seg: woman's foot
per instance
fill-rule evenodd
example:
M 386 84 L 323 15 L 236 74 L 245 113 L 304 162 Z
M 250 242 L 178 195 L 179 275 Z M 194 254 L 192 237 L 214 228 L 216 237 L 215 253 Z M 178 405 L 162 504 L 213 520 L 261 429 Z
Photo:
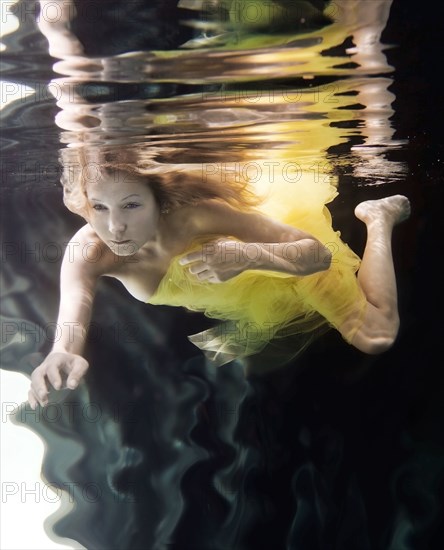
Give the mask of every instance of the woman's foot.
M 388 222 L 391 227 L 409 218 L 411 210 L 410 203 L 407 197 L 400 195 L 394 195 L 388 197 L 376 200 L 369 200 L 359 203 L 355 209 L 355 216 L 366 224 L 370 223 L 377 220 L 381 220 Z

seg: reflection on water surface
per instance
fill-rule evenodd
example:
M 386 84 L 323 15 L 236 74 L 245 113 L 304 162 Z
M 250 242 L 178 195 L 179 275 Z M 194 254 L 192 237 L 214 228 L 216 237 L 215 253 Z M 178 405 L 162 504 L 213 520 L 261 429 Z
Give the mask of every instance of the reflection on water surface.
M 15 330 L 2 343 L 2 368 L 29 373 L 50 347 L 57 310 L 58 273 L 64 246 L 81 222 L 62 207 L 57 157 L 66 158 L 65 177 L 69 176 L 80 151 L 135 151 L 153 173 L 192 174 L 207 177 L 247 179 L 259 193 L 280 184 L 296 192 L 301 182 L 335 187 L 338 195 L 331 206 L 342 232 L 361 245 L 351 213 L 358 199 L 386 196 L 393 185 L 400 191 L 406 174 L 405 142 L 393 126 L 396 98 L 392 86 L 395 76 L 382 35 L 390 21 L 392 0 L 281 1 L 77 2 L 41 0 L 35 23 L 24 15 L 28 2 L 20 2 L 13 8 L 21 24 L 17 31 L 5 39 L 6 79 L 13 82 L 20 97 L 5 108 L 7 165 L 4 185 L 10 192 L 5 220 L 9 257 L 4 269 L 2 316 Z M 23 406 L 15 421 L 26 424 L 46 441 L 49 449 L 42 468 L 45 480 L 63 489 L 74 487 L 75 508 L 51 523 L 54 533 L 72 538 L 89 548 L 203 548 L 207 549 L 278 548 L 409 548 L 406 533 L 416 533 L 402 496 L 387 493 L 379 542 L 372 533 L 371 514 L 373 493 L 362 462 L 372 419 L 381 422 L 384 415 L 374 401 L 358 426 L 343 418 L 330 394 L 344 395 L 341 383 L 321 368 L 330 388 L 303 367 L 324 362 L 339 353 L 335 339 L 322 339 L 293 368 L 268 379 L 255 374 L 246 379 L 241 361 L 216 371 L 189 343 L 185 336 L 208 325 L 199 315 L 131 301 L 121 287 L 109 280 L 99 286 L 88 348 L 92 368 L 86 385 L 70 395 L 54 395 L 57 422 L 42 414 L 30 418 Z M 402 487 L 401 475 L 414 476 L 414 459 L 404 461 L 404 471 L 380 472 L 379 483 Z M 433 505 L 423 497 L 424 516 L 434 518 Z M 359 397 L 346 395 L 350 408 L 360 411 Z M 282 215 L 286 204 L 274 204 L 276 216 Z M 265 372 L 273 368 L 273 359 L 267 356 Z M 96 488 L 97 498 L 84 491 L 87 486 Z M 18 86 L 26 84 L 35 90 L 34 95 Z M 99 413 L 91 417 L 91 403 Z
M 402 165 L 388 159 L 389 152 L 403 145 L 395 137 L 390 121 L 394 96 L 389 90 L 393 69 L 388 63 L 379 37 L 385 28 L 390 10 L 390 2 L 347 2 L 326 3 L 323 27 L 293 32 L 268 32 L 262 27 L 255 32 L 238 22 L 240 15 L 233 15 L 236 24 L 218 23 L 209 20 L 226 12 L 226 3 L 211 3 L 211 17 L 195 10 L 196 17 L 187 21 L 198 37 L 176 49 L 167 51 L 126 51 L 119 54 L 92 58 L 83 56 L 73 35 L 71 49 L 64 43 L 60 48 L 60 30 L 44 24 L 39 25 L 48 38 L 51 54 L 62 59 L 54 64 L 54 71 L 64 76 L 52 80 L 49 87 L 61 109 L 56 118 L 57 124 L 62 128 L 61 141 L 72 146 L 78 142 L 87 145 L 144 143 L 152 160 L 173 166 L 179 162 L 247 162 L 254 159 L 288 158 L 326 163 L 329 150 L 342 145 L 342 155 L 333 157 L 334 165 L 345 165 L 361 179 L 361 183 L 385 183 L 404 174 Z M 290 2 L 283 15 L 297 22 L 302 19 L 310 26 L 310 15 L 317 23 L 321 12 L 314 7 L 309 11 L 305 2 Z M 253 19 L 267 7 L 272 11 L 274 23 L 278 17 L 267 3 L 258 3 L 256 10 L 249 6 L 233 8 Z M 207 24 L 217 36 L 225 37 L 222 45 L 207 36 Z M 196 8 L 198 4 L 185 2 L 183 6 Z M 229 31 L 218 34 L 219 27 L 228 27 Z

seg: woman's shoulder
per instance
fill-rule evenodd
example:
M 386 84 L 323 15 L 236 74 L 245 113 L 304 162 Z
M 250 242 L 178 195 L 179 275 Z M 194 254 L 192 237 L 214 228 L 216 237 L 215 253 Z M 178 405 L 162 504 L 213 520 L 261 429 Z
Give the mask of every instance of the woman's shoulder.
M 221 233 L 225 233 L 224 222 L 234 214 L 238 216 L 244 213 L 240 210 L 219 199 L 204 199 L 194 204 L 186 205 L 177 209 L 170 214 L 169 227 L 176 235 L 179 232 L 190 239 L 203 234 L 215 234 L 219 233 L 219 225 L 221 225 Z
M 165 218 L 165 229 L 163 236 L 167 244 L 173 241 L 175 245 L 173 248 L 180 245 L 185 246 L 188 242 L 199 234 L 199 229 L 203 216 L 208 214 L 208 210 L 211 204 L 207 199 L 194 204 L 189 204 L 178 207 L 167 214 Z
M 187 229 L 187 234 L 192 238 L 208 236 L 228 236 L 251 242 L 271 239 L 276 239 L 276 236 L 289 228 L 270 218 L 256 208 L 252 207 L 239 208 L 218 199 L 206 199 L 193 206 L 185 207 L 180 214 Z
M 97 242 L 100 240 L 96 233 L 90 224 L 86 223 L 85 225 L 81 226 L 71 238 L 69 242 L 72 243 L 78 242 L 84 244 L 88 242 Z
M 71 265 L 73 269 L 79 270 L 97 276 L 104 275 L 115 261 L 115 256 L 105 244 L 98 236 L 89 223 L 87 223 L 78 230 L 71 238 L 67 245 L 65 252 L 64 263 Z
M 107 248 L 105 244 L 98 236 L 97 234 L 89 223 L 88 223 L 83 226 L 73 235 L 68 243 L 68 246 L 75 258 L 80 259 L 91 255 L 94 248 L 98 255 L 99 251 L 103 254 L 103 251 Z

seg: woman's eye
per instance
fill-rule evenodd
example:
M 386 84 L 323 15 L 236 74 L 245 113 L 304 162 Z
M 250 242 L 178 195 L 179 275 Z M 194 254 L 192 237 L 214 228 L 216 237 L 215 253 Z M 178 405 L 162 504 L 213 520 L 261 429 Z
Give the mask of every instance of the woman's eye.
M 132 209 L 136 208 L 140 206 L 140 204 L 136 203 L 129 203 L 125 205 L 124 208 L 131 209 Z
M 95 205 L 93 205 L 93 209 L 97 211 L 102 211 L 106 209 L 103 205 L 97 204 Z

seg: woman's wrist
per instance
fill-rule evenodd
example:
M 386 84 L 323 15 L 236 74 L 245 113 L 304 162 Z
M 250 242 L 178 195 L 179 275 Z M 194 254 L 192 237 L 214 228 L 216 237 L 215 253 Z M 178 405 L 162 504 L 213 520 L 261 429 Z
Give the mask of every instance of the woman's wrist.
M 78 355 L 82 356 L 83 354 L 83 345 L 79 345 L 78 343 L 73 343 L 69 344 L 55 344 L 52 348 L 50 352 L 51 353 L 60 353 Z
M 328 269 L 331 261 L 331 256 L 330 251 L 313 239 L 304 239 L 299 241 L 280 243 L 242 243 L 241 253 L 240 255 L 245 265 L 244 269 L 251 269 L 268 270 L 280 272 L 298 276 L 311 274 Z M 320 245 L 322 253 L 318 250 Z
M 241 243 L 240 255 L 240 262 L 243 267 L 242 272 L 249 269 L 262 270 L 272 270 L 275 265 L 275 258 L 274 249 L 279 243 L 263 243 L 251 242 L 249 243 Z

